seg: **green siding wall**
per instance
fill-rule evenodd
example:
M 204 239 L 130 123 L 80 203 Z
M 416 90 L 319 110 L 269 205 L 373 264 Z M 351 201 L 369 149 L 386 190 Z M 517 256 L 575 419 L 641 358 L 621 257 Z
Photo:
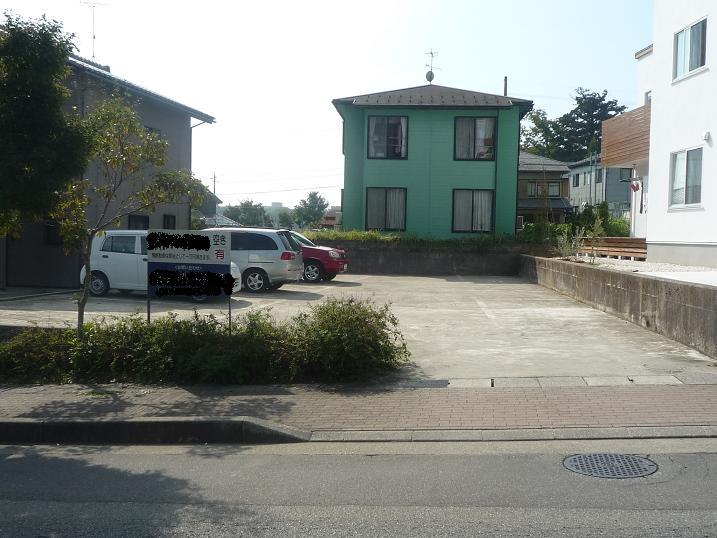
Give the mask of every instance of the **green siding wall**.
M 344 149 L 345 159 L 343 223 L 344 229 L 365 229 L 365 200 L 367 187 L 403 187 L 407 189 L 406 232 L 423 236 L 444 237 L 470 235 L 465 233 L 457 234 L 452 233 L 452 195 L 455 188 L 495 189 L 495 232 L 513 234 L 515 227 L 518 155 L 519 113 L 517 108 L 497 110 L 485 109 L 466 110 L 446 109 L 411 109 L 361 108 L 339 104 L 339 109 L 344 119 Z M 455 116 L 497 117 L 497 145 L 495 161 L 453 161 Z M 367 159 L 367 118 L 371 115 L 396 115 L 408 117 L 408 158 L 404 160 Z

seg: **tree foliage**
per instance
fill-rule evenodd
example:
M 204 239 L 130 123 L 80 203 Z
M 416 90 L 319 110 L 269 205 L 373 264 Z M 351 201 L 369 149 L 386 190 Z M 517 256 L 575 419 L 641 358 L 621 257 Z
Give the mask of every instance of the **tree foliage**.
M 44 18 L 37 20 L 24 20 L 6 13 L 3 31 L 0 35 L 0 232 L 18 232 L 23 219 L 44 218 L 57 201 L 57 194 L 71 180 L 81 176 L 87 164 L 90 151 L 90 138 L 77 114 L 67 114 L 62 110 L 69 94 L 63 83 L 69 74 L 67 60 L 74 47 L 71 35 L 63 33 L 61 24 Z
M 272 220 L 266 213 L 263 206 L 259 203 L 254 203 L 253 200 L 245 200 L 236 205 L 227 205 L 223 210 L 223 215 L 239 223 L 244 226 L 253 226 L 258 227 L 273 226 Z
M 293 217 L 296 223 L 301 226 L 314 226 L 320 221 L 329 205 L 326 199 L 316 191 L 311 191 L 306 198 L 300 201 L 293 211 Z
M 287 208 L 281 208 L 278 214 L 278 224 L 280 228 L 290 229 L 295 225 L 291 210 Z
M 154 211 L 157 204 L 188 202 L 197 205 L 204 192 L 204 187 L 188 170 L 164 170 L 167 142 L 145 128 L 136 112 L 122 97 L 114 96 L 104 101 L 100 101 L 86 121 L 87 132 L 91 135 L 93 164 L 98 172 L 96 181 L 85 180 L 68 184 L 59 194 L 59 202 L 50 216 L 58 222 L 60 234 L 67 252 L 78 251 L 86 270 L 84 285 L 78 304 L 78 335 L 82 334 L 84 319 L 84 309 L 88 295 L 91 271 L 90 250 L 94 237 L 111 226 L 119 225 L 123 218 L 133 213 L 145 211 Z M 92 201 L 98 209 L 89 215 L 87 209 Z
M 543 109 L 535 109 L 528 114 L 530 125 L 522 129 L 521 147 L 526 151 L 565 162 L 573 162 L 585 158 L 592 152 L 600 152 L 602 137 L 602 122 L 623 112 L 627 107 L 618 104 L 617 100 L 607 98 L 607 90 L 595 92 L 579 87 L 576 92 L 574 108 L 567 113 L 555 119 L 549 119 Z

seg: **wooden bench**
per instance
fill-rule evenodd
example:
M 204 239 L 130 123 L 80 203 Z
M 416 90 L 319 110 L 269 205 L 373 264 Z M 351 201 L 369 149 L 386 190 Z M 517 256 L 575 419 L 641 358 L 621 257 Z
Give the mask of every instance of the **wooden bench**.
M 604 237 L 593 239 L 585 239 L 583 248 L 578 252 L 578 255 L 605 257 L 609 257 L 621 259 L 645 260 L 647 255 L 646 238 L 618 237 Z

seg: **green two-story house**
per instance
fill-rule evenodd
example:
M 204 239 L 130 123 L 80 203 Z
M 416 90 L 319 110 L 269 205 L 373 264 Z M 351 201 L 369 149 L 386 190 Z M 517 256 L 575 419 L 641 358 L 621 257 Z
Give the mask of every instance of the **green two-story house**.
M 337 99 L 332 102 L 344 120 L 343 149 L 345 160 L 343 200 L 343 229 L 402 231 L 422 236 L 447 237 L 473 233 L 514 234 L 516 227 L 516 205 L 520 120 L 532 107 L 531 101 L 434 85 L 416 87 Z

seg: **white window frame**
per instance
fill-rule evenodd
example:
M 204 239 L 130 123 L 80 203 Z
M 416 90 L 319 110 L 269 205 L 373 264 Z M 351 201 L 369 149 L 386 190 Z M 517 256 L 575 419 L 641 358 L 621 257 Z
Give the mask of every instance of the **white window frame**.
M 691 53 L 691 29 L 695 26 L 707 20 L 707 15 L 681 28 L 673 34 L 673 54 L 672 77 L 672 82 L 677 82 L 703 71 L 707 69 L 707 56 L 706 51 L 704 64 L 691 70 L 689 68 L 689 61 Z M 684 55 L 687 63 L 686 70 L 678 75 L 677 71 L 678 49 L 677 44 L 679 35 L 687 31 L 685 45 L 686 50 Z M 707 40 L 707 32 L 705 31 L 704 39 Z
M 704 159 L 704 145 L 699 145 L 674 151 L 670 153 L 669 172 L 669 178 L 668 207 L 670 210 L 675 209 L 683 209 L 702 208 L 702 195 L 700 195 L 700 201 L 695 203 L 672 203 L 672 197 L 675 176 L 674 161 L 674 157 L 679 154 L 684 153 L 685 155 L 685 175 L 682 179 L 686 199 L 687 164 L 687 152 L 699 149 L 702 149 L 702 159 Z M 702 172 L 704 168 L 702 160 L 702 166 L 700 170 L 700 186 L 702 186 Z

